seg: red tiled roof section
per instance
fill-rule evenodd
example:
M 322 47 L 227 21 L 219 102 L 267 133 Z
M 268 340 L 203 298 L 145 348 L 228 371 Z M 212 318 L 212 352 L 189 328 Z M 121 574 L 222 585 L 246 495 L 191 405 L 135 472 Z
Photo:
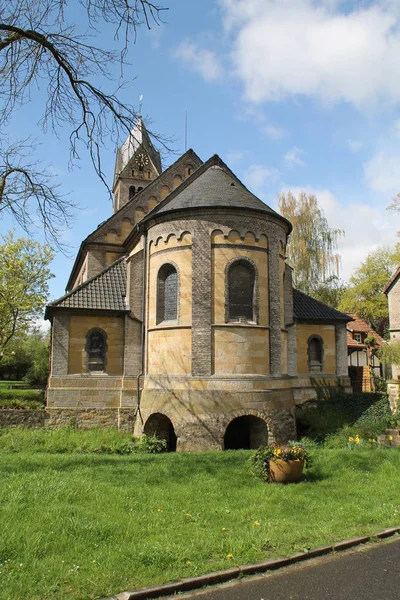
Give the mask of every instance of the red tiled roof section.
M 370 336 L 374 336 L 379 346 L 383 346 L 384 342 L 383 338 L 374 330 L 362 319 L 355 313 L 346 313 L 354 320 L 347 324 L 347 336 L 348 346 L 361 346 L 365 347 L 365 345 L 361 343 L 356 342 L 353 338 L 353 333 L 357 333 L 366 334 L 365 337 Z

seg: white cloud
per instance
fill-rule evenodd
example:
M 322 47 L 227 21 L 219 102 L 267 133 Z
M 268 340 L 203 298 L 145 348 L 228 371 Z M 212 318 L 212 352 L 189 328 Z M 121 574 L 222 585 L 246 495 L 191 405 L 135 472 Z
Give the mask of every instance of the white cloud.
M 263 132 L 267 134 L 267 135 L 270 139 L 275 140 L 281 139 L 285 134 L 285 130 L 277 126 L 270 124 L 266 124 L 262 129 Z
M 175 51 L 173 55 L 184 63 L 192 70 L 201 74 L 206 82 L 213 82 L 217 80 L 222 76 L 223 72 L 222 64 L 215 53 L 209 50 L 199 48 L 196 44 L 186 41 L 181 43 Z
M 304 153 L 303 149 L 296 147 L 294 147 L 284 155 L 284 160 L 287 165 L 291 167 L 292 166 L 296 165 L 300 166 L 304 166 L 306 164 L 303 160 L 302 157 Z
M 363 147 L 363 143 L 361 141 L 352 139 L 348 139 L 347 144 L 351 152 L 356 153 Z
M 223 10 L 224 27 L 233 40 L 232 56 L 234 71 L 244 84 L 246 98 L 255 103 L 302 95 L 316 98 L 324 103 L 348 102 L 359 108 L 398 103 L 400 98 L 400 3 L 392 0 L 380 0 L 363 5 L 359 3 L 345 3 L 334 0 L 219 0 Z
M 375 154 L 368 162 L 364 163 L 364 175 L 367 183 L 372 190 L 390 195 L 400 192 L 400 154 L 393 154 L 387 151 L 382 151 Z
M 267 182 L 274 183 L 278 182 L 280 177 L 280 171 L 274 168 L 268 168 L 259 164 L 255 164 L 250 166 L 247 170 L 244 175 L 244 181 L 248 187 L 258 193 L 262 192 L 264 187 Z
M 365 259 L 368 253 L 380 246 L 394 245 L 398 240 L 395 235 L 399 227 L 400 216 L 393 218 L 393 214 L 385 210 L 385 205 L 378 205 L 372 206 L 356 201 L 345 203 L 339 200 L 328 189 L 317 189 L 311 188 L 291 188 L 292 192 L 297 195 L 301 190 L 313 194 L 317 197 L 319 205 L 323 210 L 330 227 L 343 230 L 346 236 L 339 240 L 338 249 L 341 259 L 340 278 L 346 281 L 354 271 Z

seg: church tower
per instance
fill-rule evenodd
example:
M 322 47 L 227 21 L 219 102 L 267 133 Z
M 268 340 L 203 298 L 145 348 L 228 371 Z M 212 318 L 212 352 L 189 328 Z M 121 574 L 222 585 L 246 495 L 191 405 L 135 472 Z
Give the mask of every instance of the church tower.
M 135 197 L 135 195 L 161 174 L 162 168 L 160 154 L 154 147 L 144 124 L 141 116 L 139 116 L 137 122 L 124 143 L 117 151 L 114 177 L 113 194 L 113 199 L 114 213 Z

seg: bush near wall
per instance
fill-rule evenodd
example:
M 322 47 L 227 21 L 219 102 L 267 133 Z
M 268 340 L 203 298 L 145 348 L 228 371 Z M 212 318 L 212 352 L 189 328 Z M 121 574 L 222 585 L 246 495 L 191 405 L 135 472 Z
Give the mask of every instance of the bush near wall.
M 326 437 L 332 435 L 345 428 L 357 427 L 366 437 L 376 437 L 385 430 L 388 426 L 393 425 L 394 416 L 390 408 L 388 397 L 381 393 L 362 393 L 346 394 L 340 391 L 332 391 L 329 397 L 309 402 L 296 409 L 298 436 L 306 436 L 319 442 L 324 441 Z
M 44 391 L 40 390 L 2 390 L 0 393 L 0 409 L 28 409 L 32 410 L 43 409 L 45 406 L 45 396 Z

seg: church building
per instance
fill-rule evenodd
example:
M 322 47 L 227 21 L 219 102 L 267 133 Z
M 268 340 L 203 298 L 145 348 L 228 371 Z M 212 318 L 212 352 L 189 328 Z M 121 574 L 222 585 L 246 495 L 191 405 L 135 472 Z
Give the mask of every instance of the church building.
M 48 424 L 58 426 L 74 421 L 80 427 L 119 427 L 137 436 L 154 434 L 167 440 L 169 450 L 192 450 L 254 448 L 273 441 L 280 443 L 296 437 L 295 409 L 298 404 L 315 397 L 315 380 L 349 388 L 346 324 L 351 318 L 292 288 L 292 270 L 284 258 L 292 224 L 252 194 L 216 154 L 204 162 L 190 149 L 164 171 L 141 118 L 117 154 L 113 189 L 114 213 L 82 242 L 67 284 L 67 294 L 47 306 L 46 317 L 52 322 L 51 369 L 47 394 Z

